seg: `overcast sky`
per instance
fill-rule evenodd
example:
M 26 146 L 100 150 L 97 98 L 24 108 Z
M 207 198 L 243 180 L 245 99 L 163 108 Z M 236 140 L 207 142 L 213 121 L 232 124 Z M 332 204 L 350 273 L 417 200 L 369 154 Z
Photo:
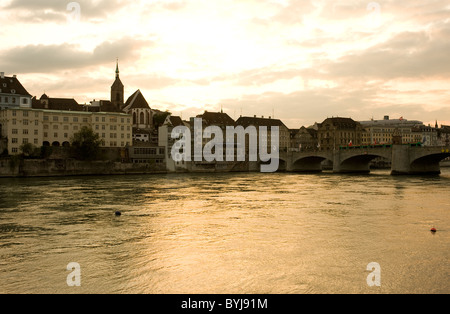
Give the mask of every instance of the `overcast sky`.
M 80 103 L 110 98 L 110 89 L 115 77 L 115 61 L 119 58 L 121 80 L 125 86 L 125 99 L 140 88 L 152 108 L 169 111 L 186 119 L 207 110 L 219 111 L 221 107 L 234 119 L 242 115 L 274 116 L 281 119 L 291 128 L 311 125 L 332 116 L 350 117 L 356 120 L 382 119 L 384 115 L 433 123 L 437 119 L 439 123 L 450 124 L 450 2 L 446 0 L 390 0 L 374 2 L 359 0 L 156 0 L 147 1 L 131 0 L 64 1 L 60 0 L 0 0 L 0 70 L 8 75 L 16 74 L 30 93 L 39 97 L 45 92 L 51 97 L 73 97 Z

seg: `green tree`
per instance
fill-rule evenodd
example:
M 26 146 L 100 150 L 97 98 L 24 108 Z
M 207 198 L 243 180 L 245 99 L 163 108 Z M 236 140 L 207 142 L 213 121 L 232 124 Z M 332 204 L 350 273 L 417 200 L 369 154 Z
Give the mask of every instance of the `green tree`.
M 75 158 L 83 160 L 93 160 L 97 158 L 99 154 L 100 150 L 100 146 L 102 145 L 102 141 L 99 135 L 92 130 L 92 128 L 86 127 L 82 127 L 80 131 L 74 134 L 71 140 L 72 142 L 72 153 Z
M 22 153 L 24 157 L 39 157 L 40 155 L 40 149 L 32 144 L 30 143 L 24 143 L 19 148 Z

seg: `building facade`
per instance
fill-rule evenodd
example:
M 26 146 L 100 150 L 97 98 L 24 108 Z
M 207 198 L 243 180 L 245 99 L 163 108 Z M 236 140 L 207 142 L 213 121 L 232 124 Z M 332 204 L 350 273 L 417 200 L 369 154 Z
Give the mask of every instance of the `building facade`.
M 402 118 L 398 119 L 392 119 L 388 116 L 385 116 L 383 120 L 378 120 L 362 121 L 360 122 L 364 129 L 362 141 L 363 145 L 392 144 L 393 142 L 393 137 L 396 130 L 400 133 L 403 144 L 422 142 L 423 138 L 419 140 L 420 134 L 412 130 L 424 127 L 423 122 L 414 120 L 410 121 Z
M 307 128 L 303 126 L 299 129 L 291 130 L 291 146 L 290 151 L 314 151 L 318 149 L 318 143 L 319 145 L 318 136 L 318 130 L 311 127 Z
M 241 117 L 236 121 L 236 125 L 246 128 L 250 126 L 254 126 L 258 133 L 258 145 L 260 144 L 265 145 L 270 152 L 270 147 L 272 147 L 271 138 L 271 127 L 279 127 L 279 151 L 284 152 L 288 151 L 291 146 L 291 133 L 289 129 L 282 121 L 278 119 L 274 119 L 271 117 L 267 118 L 254 116 L 255 117 Z M 260 127 L 267 127 L 267 141 L 264 143 L 259 143 L 259 131 Z M 248 141 L 246 141 L 246 145 L 248 146 Z
M 363 126 L 358 122 L 357 122 L 350 118 L 342 118 L 339 117 L 335 118 L 328 118 L 324 121 L 318 125 L 318 146 L 319 150 L 337 150 L 341 147 L 350 146 L 357 146 L 362 145 Z
M 131 116 L 124 113 L 116 112 L 104 112 L 90 106 L 77 104 L 74 99 L 50 98 L 44 94 L 39 100 L 33 99 L 31 108 L 22 107 L 12 108 L 5 108 L 0 111 L 0 122 L 1 136 L 6 139 L 8 152 L 13 155 L 21 153 L 20 148 L 23 144 L 30 143 L 37 147 L 46 146 L 70 146 L 72 137 L 84 127 L 92 128 L 93 131 L 98 134 L 102 142 L 102 147 L 122 147 L 131 146 L 132 142 L 132 131 Z

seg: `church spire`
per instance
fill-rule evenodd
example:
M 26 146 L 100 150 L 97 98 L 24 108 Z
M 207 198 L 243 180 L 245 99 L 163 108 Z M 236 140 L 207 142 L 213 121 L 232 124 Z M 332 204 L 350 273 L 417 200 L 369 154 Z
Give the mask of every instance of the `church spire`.
M 118 59 L 117 57 L 116 70 L 116 78 L 119 78 L 119 70 Z

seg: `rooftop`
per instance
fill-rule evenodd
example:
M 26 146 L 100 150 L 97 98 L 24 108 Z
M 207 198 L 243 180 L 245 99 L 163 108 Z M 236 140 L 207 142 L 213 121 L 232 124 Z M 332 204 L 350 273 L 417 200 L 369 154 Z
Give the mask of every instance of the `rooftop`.
M 4 75 L 3 71 L 0 76 L 0 93 L 3 94 L 11 94 L 31 97 L 31 96 L 28 92 L 23 86 L 20 82 L 15 75 L 11 77 L 4 76 Z

